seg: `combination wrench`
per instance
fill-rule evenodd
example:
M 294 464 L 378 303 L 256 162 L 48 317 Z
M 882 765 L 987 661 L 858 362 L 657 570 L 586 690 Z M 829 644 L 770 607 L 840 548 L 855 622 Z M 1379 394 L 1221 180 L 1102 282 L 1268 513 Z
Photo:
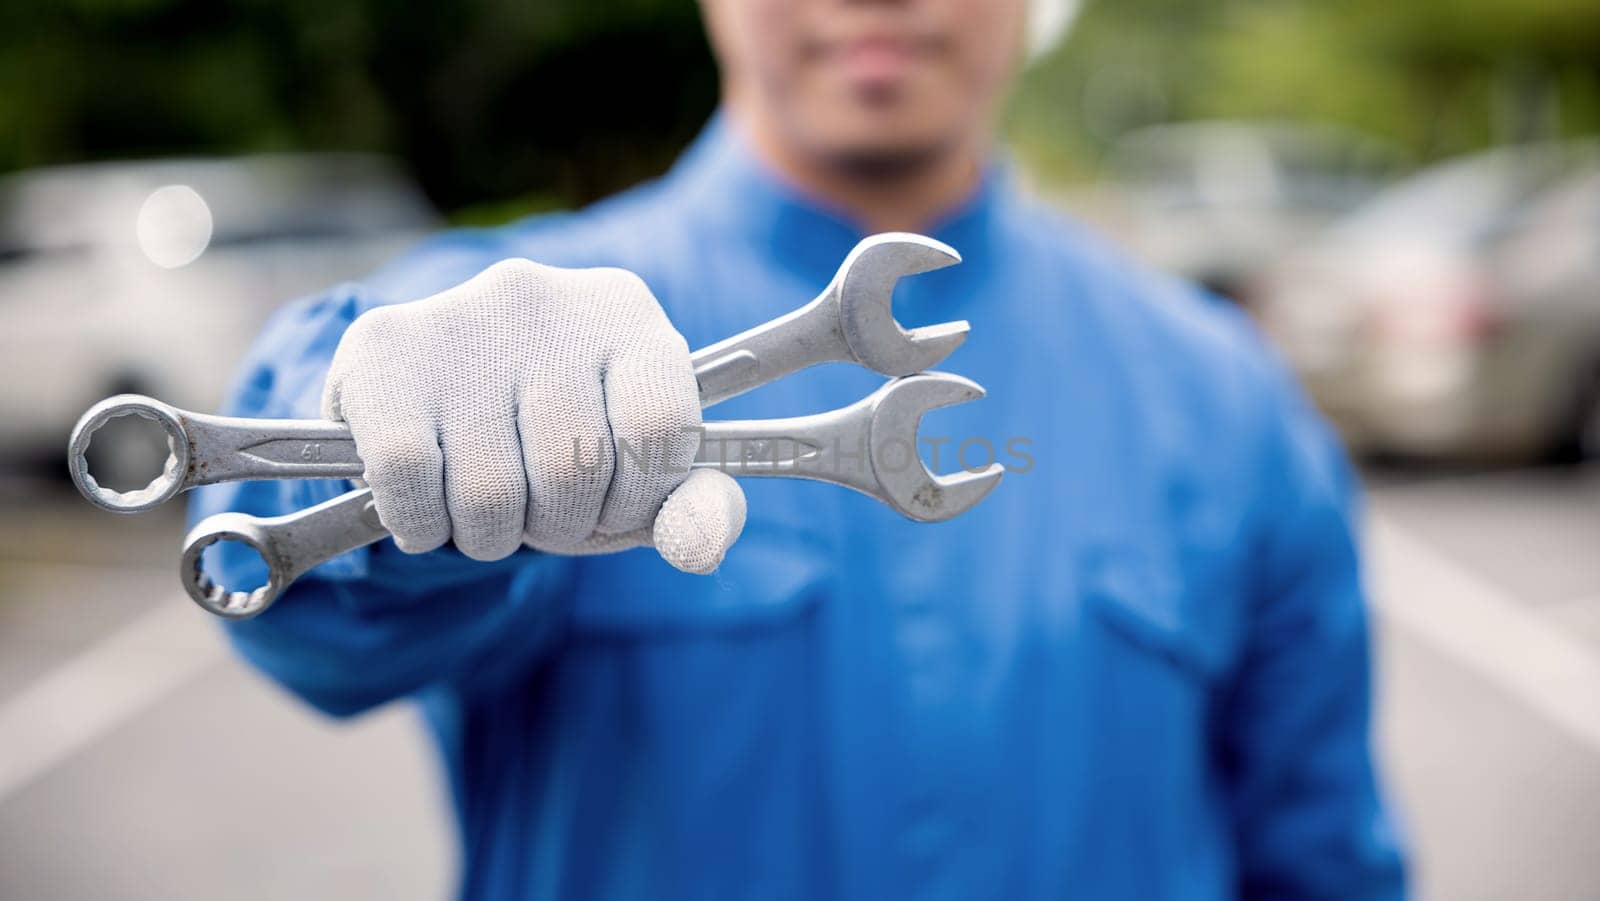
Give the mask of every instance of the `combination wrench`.
M 827 482 L 865 493 L 911 519 L 924 522 L 944 521 L 971 509 L 995 488 L 1004 472 L 998 463 L 941 476 L 927 471 L 917 451 L 918 427 L 925 412 L 983 397 L 983 388 L 965 378 L 945 373 L 924 373 L 891 380 L 872 394 L 850 406 L 826 413 L 782 419 L 712 422 L 702 425 L 700 451 L 691 468 L 716 468 L 736 477 L 787 477 Z M 186 537 L 180 570 L 186 591 L 202 608 L 228 619 L 245 619 L 265 611 L 292 581 L 325 561 L 388 536 L 375 511 L 370 489 L 362 488 L 296 513 L 264 518 L 236 512 L 217 513 L 198 524 Z M 219 584 L 203 571 L 202 554 L 212 543 L 238 541 L 252 548 L 267 565 L 267 582 L 251 591 L 238 591 Z M 360 475 L 359 463 L 344 471 L 350 478 Z

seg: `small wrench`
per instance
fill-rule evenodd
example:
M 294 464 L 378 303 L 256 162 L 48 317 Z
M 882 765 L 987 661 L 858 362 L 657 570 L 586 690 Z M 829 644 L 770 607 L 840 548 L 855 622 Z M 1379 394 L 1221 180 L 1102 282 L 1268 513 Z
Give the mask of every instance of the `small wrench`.
M 692 357 L 704 408 L 815 364 L 834 361 L 852 362 L 886 376 L 897 377 L 932 369 L 964 341 L 970 325 L 963 320 L 905 330 L 894 319 L 890 301 L 899 278 L 951 266 L 962 259 L 954 249 L 933 239 L 910 233 L 884 233 L 861 240 L 844 260 L 830 283 L 813 301 L 795 311 L 695 352 Z
M 348 432 L 318 420 L 248 420 L 187 412 L 140 395 L 121 395 L 103 400 L 88 410 L 73 430 L 69 445 L 69 470 L 79 490 L 91 502 L 112 512 L 132 513 L 151 509 L 198 485 L 238 480 L 357 477 L 363 470 Z M 892 294 L 899 278 L 959 263 L 959 253 L 939 241 L 909 233 L 885 233 L 864 239 L 848 254 L 827 288 L 806 306 L 692 354 L 702 408 L 729 399 L 808 366 L 831 361 L 853 362 L 887 376 L 907 375 L 935 366 L 964 341 L 969 323 L 960 320 L 905 331 L 892 316 Z M 161 474 L 143 488 L 121 493 L 98 484 L 90 472 L 85 454 L 96 431 L 112 419 L 133 414 L 157 422 L 167 434 L 169 454 Z
M 983 397 L 983 388 L 966 378 L 944 373 L 924 373 L 891 380 L 864 400 L 828 413 L 782 419 L 704 423 L 695 468 L 718 468 L 736 477 L 783 477 L 815 480 L 841 485 L 871 496 L 911 519 L 926 522 L 944 521 L 971 509 L 995 488 L 1004 471 L 998 463 L 949 475 L 936 475 L 925 469 L 917 450 L 917 433 L 922 416 L 930 410 Z M 227 619 L 247 619 L 265 610 L 291 582 L 322 562 L 389 535 L 378 519 L 369 489 L 358 489 L 305 510 L 264 519 L 237 512 L 218 513 L 201 522 L 187 535 L 179 571 L 188 594 L 203 608 Z M 218 584 L 204 572 L 200 556 L 207 547 L 223 539 L 243 542 L 267 563 L 267 583 L 251 591 L 235 591 Z

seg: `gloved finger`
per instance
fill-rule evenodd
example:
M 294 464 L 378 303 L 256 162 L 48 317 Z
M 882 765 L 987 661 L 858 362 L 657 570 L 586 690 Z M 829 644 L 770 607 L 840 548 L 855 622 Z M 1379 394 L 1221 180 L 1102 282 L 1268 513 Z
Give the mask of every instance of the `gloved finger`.
M 440 430 L 444 463 L 444 495 L 450 521 L 452 541 L 463 554 L 477 560 L 492 561 L 506 557 L 522 545 L 527 503 L 527 480 L 524 469 L 524 458 L 514 416 L 514 402 L 509 393 L 498 411 L 477 406 L 473 423 Z
M 386 376 L 393 375 L 391 367 L 384 365 L 387 360 L 372 360 L 369 350 L 371 342 L 393 340 L 393 314 L 391 309 L 381 307 L 370 310 L 359 316 L 347 327 L 336 349 L 325 378 L 320 406 L 322 418 L 340 421 L 346 421 L 343 398 L 349 379 L 355 375 L 357 396 L 362 395 L 366 380 L 359 376 L 379 372 Z
M 320 414 L 322 418 L 335 421 L 346 421 L 341 402 L 344 380 L 340 369 L 336 368 L 330 370 L 325 379 L 320 404 Z
M 364 479 L 371 489 L 378 518 L 392 534 L 398 547 L 408 553 L 421 553 L 441 547 L 451 536 L 451 521 L 445 504 L 443 456 L 436 431 L 419 417 L 386 416 L 369 428 L 364 416 L 347 405 L 345 410 L 358 451 L 365 465 Z
M 614 447 L 616 468 L 599 520 L 599 529 L 606 533 L 625 533 L 649 527 L 668 495 L 683 481 L 698 448 L 701 419 L 698 391 L 686 343 L 677 333 L 667 330 L 652 338 L 648 343 L 614 360 L 605 377 L 605 410 Z
M 661 557 L 677 569 L 693 574 L 708 574 L 719 566 L 728 550 L 741 534 L 746 520 L 746 499 L 734 478 L 718 470 L 701 469 L 695 471 L 671 493 L 655 518 L 653 533 L 653 543 Z
M 526 542 L 542 549 L 560 549 L 588 538 L 595 530 L 613 473 L 612 445 L 605 419 L 601 386 L 591 375 L 549 368 L 542 379 L 523 388 L 517 414 L 528 493 L 524 526 Z

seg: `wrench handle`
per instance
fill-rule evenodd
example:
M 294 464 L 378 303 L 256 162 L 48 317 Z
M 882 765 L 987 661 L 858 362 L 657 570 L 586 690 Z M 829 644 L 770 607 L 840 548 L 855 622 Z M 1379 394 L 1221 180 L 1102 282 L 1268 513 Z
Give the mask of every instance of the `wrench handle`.
M 325 420 L 250 419 L 185 413 L 185 424 L 194 454 L 188 486 L 243 480 L 286 479 L 359 478 L 365 470 L 347 424 Z
M 691 359 L 698 384 L 702 408 L 706 408 L 818 363 L 853 359 L 840 326 L 837 303 L 831 292 L 825 292 L 807 305 L 768 322 L 694 352 Z
M 877 497 L 874 454 L 870 443 L 871 397 L 851 406 L 826 413 L 780 419 L 706 422 L 702 427 L 700 448 L 690 468 L 718 469 L 736 478 L 791 478 L 825 482 L 846 487 Z

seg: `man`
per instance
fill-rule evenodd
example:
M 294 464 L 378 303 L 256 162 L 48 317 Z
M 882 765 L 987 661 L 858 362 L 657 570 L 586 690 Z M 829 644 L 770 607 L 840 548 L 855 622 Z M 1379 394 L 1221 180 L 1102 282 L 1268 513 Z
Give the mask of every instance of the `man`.
M 286 309 L 261 339 L 229 412 L 265 416 L 339 415 L 351 424 L 381 516 L 397 538 L 330 563 L 302 580 L 265 616 L 230 627 L 243 655 L 312 704 L 340 716 L 408 696 L 420 700 L 448 765 L 464 851 L 464 897 L 1045 898 L 1389 897 L 1402 893 L 1402 866 L 1369 759 L 1367 639 L 1352 530 L 1351 476 L 1324 428 L 1236 312 L 1129 264 L 1082 231 L 1019 196 L 993 150 L 993 123 L 1023 40 L 1024 0 L 703 0 L 723 74 L 724 109 L 666 178 L 581 213 L 441 236 L 372 278 Z M 687 352 L 797 307 L 816 293 L 860 236 L 889 228 L 928 232 L 962 251 L 963 265 L 907 280 L 898 309 L 906 321 L 972 320 L 972 336 L 942 367 L 985 385 L 988 398 L 930 416 L 924 430 L 948 471 L 966 438 L 1021 451 L 999 489 L 965 516 L 935 526 L 904 521 L 867 498 L 821 484 L 769 480 L 740 487 L 719 472 L 684 479 L 682 432 L 700 421 Z M 844 406 L 882 384 L 871 372 L 836 364 L 807 371 L 713 409 L 716 419 L 797 415 Z M 208 489 L 194 511 L 285 512 L 345 491 L 341 483 L 257 483 Z M 617 446 L 668 445 L 663 466 L 636 466 Z M 223 560 L 231 581 L 249 578 L 245 562 Z

